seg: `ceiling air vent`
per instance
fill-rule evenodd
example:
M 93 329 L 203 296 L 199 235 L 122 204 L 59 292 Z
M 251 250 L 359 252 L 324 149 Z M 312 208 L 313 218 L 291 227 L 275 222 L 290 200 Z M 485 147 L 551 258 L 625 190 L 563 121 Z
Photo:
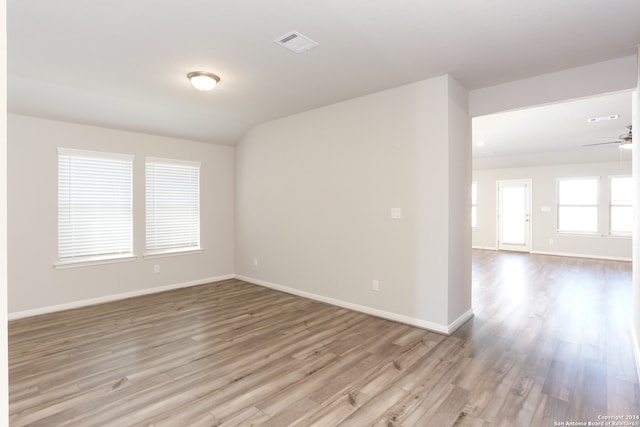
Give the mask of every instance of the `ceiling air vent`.
M 303 35 L 295 31 L 292 31 L 274 39 L 274 42 L 296 53 L 302 53 L 307 51 L 319 45 L 318 43 Z
M 610 120 L 615 120 L 619 118 L 620 116 L 617 114 L 613 114 L 615 115 L 604 116 L 589 118 L 586 120 L 590 123 L 601 121 Z

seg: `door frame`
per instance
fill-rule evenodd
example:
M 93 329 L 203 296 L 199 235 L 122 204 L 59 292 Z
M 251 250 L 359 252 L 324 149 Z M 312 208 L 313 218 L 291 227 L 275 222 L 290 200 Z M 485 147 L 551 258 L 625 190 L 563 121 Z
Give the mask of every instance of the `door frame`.
M 498 180 L 496 182 L 496 246 L 497 250 L 519 251 L 520 252 L 532 253 L 533 218 L 532 195 L 532 179 L 520 179 Z M 525 234 L 526 245 L 521 247 L 514 246 L 510 248 L 503 245 L 501 245 L 500 238 L 500 212 L 501 214 L 500 206 L 501 202 L 500 195 L 500 184 L 525 184 L 526 188 L 526 195 L 525 195 L 528 208 L 528 218 L 526 221 L 528 222 L 528 226 L 525 231 L 526 235 Z

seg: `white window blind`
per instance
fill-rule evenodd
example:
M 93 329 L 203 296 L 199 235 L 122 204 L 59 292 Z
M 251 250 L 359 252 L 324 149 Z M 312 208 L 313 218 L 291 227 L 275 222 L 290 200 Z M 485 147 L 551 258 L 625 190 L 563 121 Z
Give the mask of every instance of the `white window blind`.
M 133 156 L 113 153 L 105 153 L 58 148 L 58 256 L 60 262 L 69 262 L 100 259 L 106 259 L 132 255 L 132 178 Z
M 200 187 L 199 183 L 200 163 L 166 159 L 146 158 L 146 254 L 162 253 L 200 249 Z

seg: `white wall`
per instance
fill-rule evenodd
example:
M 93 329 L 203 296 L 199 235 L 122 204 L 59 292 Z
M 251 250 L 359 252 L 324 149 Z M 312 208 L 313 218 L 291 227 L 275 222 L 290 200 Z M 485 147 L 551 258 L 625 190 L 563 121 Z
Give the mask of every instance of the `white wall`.
M 8 116 L 8 252 L 8 301 L 10 318 L 104 300 L 117 296 L 137 294 L 164 287 L 201 282 L 234 275 L 234 148 L 230 147 L 47 120 L 12 114 Z M 52 267 L 57 260 L 57 147 L 63 147 L 134 154 L 134 253 L 139 256 L 137 261 L 57 270 Z M 201 243 L 204 248 L 203 253 L 143 260 L 144 242 L 144 156 L 150 156 L 201 161 Z M 160 273 L 153 273 L 153 264 L 160 264 Z
M 457 315 L 471 309 L 472 291 L 471 284 L 472 280 L 470 267 L 471 261 L 471 253 L 468 248 L 471 240 L 471 228 L 460 224 L 470 224 L 470 212 L 471 206 L 469 197 L 471 181 L 471 124 L 468 112 L 468 92 L 454 81 L 449 86 L 449 134 L 450 138 L 448 162 L 449 166 L 449 181 L 448 244 L 449 250 L 448 254 L 449 276 L 448 285 L 449 323 L 454 322 Z
M 620 162 L 575 164 L 506 169 L 473 170 L 473 178 L 478 184 L 478 227 L 472 231 L 472 243 L 474 248 L 489 249 L 496 249 L 496 219 L 497 215 L 496 190 L 496 182 L 500 180 L 519 179 L 532 179 L 531 200 L 532 252 L 611 259 L 631 260 L 631 237 L 612 237 L 607 234 L 609 223 L 609 176 L 631 175 L 631 162 Z M 599 236 L 580 236 L 557 233 L 557 178 L 582 177 L 596 177 L 600 177 L 600 207 L 598 214 L 600 232 Z M 541 207 L 551 207 L 551 212 L 542 212 Z
M 537 167 L 485 170 L 473 170 L 473 178 L 478 184 L 477 228 L 472 231 L 472 243 L 475 248 L 496 249 L 496 220 L 497 216 L 496 185 L 497 180 L 524 179 L 532 179 L 532 206 L 531 210 L 532 240 L 532 252 L 614 259 L 631 260 L 632 242 L 630 237 L 612 237 L 607 234 L 609 217 L 608 206 L 610 194 L 609 187 L 609 176 L 631 175 L 631 162 L 617 162 L 545 166 Z M 557 177 L 595 177 L 600 177 L 600 208 L 598 213 L 600 236 L 580 236 L 557 233 Z M 550 212 L 542 212 L 541 207 L 551 207 Z
M 6 16 L 6 0 L 0 0 L 0 53 L 0 99 L 0 425 L 8 425 L 8 351 L 7 308 L 7 177 L 6 168 L 7 164 L 6 115 L 7 110 L 6 105 Z
M 252 129 L 237 145 L 237 208 L 236 273 L 248 280 L 438 330 L 448 332 L 470 314 L 470 234 L 464 230 L 459 231 L 459 223 L 468 223 L 470 176 L 465 157 L 469 158 L 469 119 L 466 113 L 466 91 L 447 75 L 333 105 L 260 125 Z M 390 219 L 390 209 L 402 208 L 402 220 Z M 372 280 L 380 280 L 380 291 L 371 291 Z
M 633 302 L 633 317 L 632 334 L 634 342 L 637 369 L 640 378 L 640 150 L 634 148 L 633 153 L 633 174 L 635 186 L 635 218 L 633 248 Z M 632 126 L 637 135 L 640 128 L 640 45 L 638 48 L 636 75 L 636 87 L 632 95 L 632 105 L 633 119 Z M 637 141 L 637 136 L 633 139 Z M 635 141 L 634 145 L 638 144 Z
M 552 103 L 603 94 L 634 89 L 636 85 L 637 71 L 637 62 L 636 55 L 630 56 L 547 74 L 476 90 L 469 92 L 469 112 L 472 117 L 482 115 Z

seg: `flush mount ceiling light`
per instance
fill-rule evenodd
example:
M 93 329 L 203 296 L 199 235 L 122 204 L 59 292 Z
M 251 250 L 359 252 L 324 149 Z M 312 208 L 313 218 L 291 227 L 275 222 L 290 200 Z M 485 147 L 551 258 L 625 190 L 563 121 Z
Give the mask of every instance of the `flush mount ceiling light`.
M 202 71 L 194 71 L 187 74 L 187 78 L 188 77 L 193 87 L 198 90 L 204 92 L 212 90 L 220 80 L 220 77 L 214 74 L 208 72 Z

